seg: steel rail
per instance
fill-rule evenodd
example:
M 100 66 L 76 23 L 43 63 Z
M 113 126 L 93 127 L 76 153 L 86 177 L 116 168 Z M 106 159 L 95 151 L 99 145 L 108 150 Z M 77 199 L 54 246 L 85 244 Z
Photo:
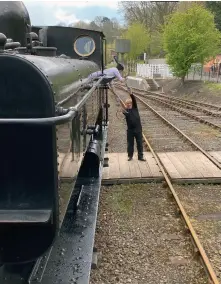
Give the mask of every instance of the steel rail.
M 217 113 L 204 108 L 201 106 L 195 105 L 189 102 L 174 98 L 166 96 L 167 95 L 157 94 L 151 94 L 147 97 L 152 96 L 161 98 L 159 99 L 164 99 L 168 101 L 172 102 L 179 106 L 184 106 L 185 108 L 194 110 L 199 111 L 205 114 L 207 114 L 214 117 L 221 117 L 221 113 Z
M 206 109 L 201 106 L 204 106 L 210 108 L 216 109 L 217 111 L 221 110 L 221 107 L 220 107 L 213 105 L 199 102 L 190 100 L 182 99 L 177 98 L 173 96 L 168 96 L 161 93 L 159 93 L 151 91 L 142 91 L 133 88 L 137 94 L 146 96 L 146 94 L 151 94 L 149 95 L 161 98 L 164 98 L 170 101 L 176 102 L 176 104 L 181 105 L 179 104 L 186 106 L 186 108 L 187 108 L 203 112 L 204 113 L 208 114 L 215 117 L 221 117 L 221 113 L 217 113 L 210 110 Z M 124 88 L 120 85 L 115 83 L 116 86 L 120 88 Z
M 136 94 L 136 95 L 144 97 L 147 99 L 154 100 L 160 103 L 165 105 L 173 110 L 175 110 L 192 118 L 197 121 L 201 122 L 219 130 L 221 130 L 221 126 L 217 125 L 202 118 L 198 117 L 195 115 L 189 112 L 175 106 L 158 98 L 152 96 L 150 97 L 143 94 L 137 93 Z M 118 87 L 122 89 L 124 88 L 122 87 Z M 125 89 L 124 89 L 125 91 L 127 90 Z
M 201 152 L 209 159 L 220 169 L 221 169 L 221 164 L 208 153 L 201 147 L 196 143 L 182 131 L 179 129 L 173 124 L 164 117 L 150 106 L 140 98 L 137 96 L 135 97 L 139 100 L 153 112 L 163 120 L 169 125 L 173 128 L 183 136 L 192 144 Z
M 160 103 L 165 105 L 173 110 L 175 110 L 192 118 L 195 120 L 211 126 L 212 127 L 216 129 L 221 130 L 221 126 L 217 125 L 202 118 L 198 117 L 195 115 L 191 113 L 180 108 L 174 106 L 169 103 L 162 100 L 158 98 L 151 96 L 151 97 L 146 95 L 142 93 L 133 93 L 135 94 L 144 97 L 148 99 L 151 99 L 159 102 Z M 125 91 L 127 91 L 125 87 L 117 85 L 117 88 L 119 88 Z
M 180 99 L 174 96 L 170 96 L 164 95 L 161 93 L 152 91 L 148 90 L 150 91 L 145 91 L 147 93 L 149 93 L 153 95 L 160 96 L 164 96 L 168 98 L 183 102 L 186 102 L 193 105 L 198 105 L 202 107 L 203 106 L 213 109 L 218 111 L 221 110 L 221 106 L 219 106 L 212 104 L 211 104 L 197 101 L 185 99 Z M 140 89 L 132 88 L 137 92 L 144 92 L 144 91 L 138 90 Z M 116 82 L 115 84 L 116 86 L 120 86 L 121 85 Z
M 154 100 L 160 103 L 165 105 L 173 110 L 175 110 L 192 118 L 195 120 L 211 126 L 214 128 L 221 130 L 221 126 L 217 125 L 202 118 L 198 117 L 195 115 L 189 112 L 175 106 L 158 98 L 154 97 L 148 97 L 142 94 L 136 94 L 138 95 L 146 98 L 146 99 L 150 98 L 148 99 Z
M 173 96 L 167 96 L 160 93 L 160 94 L 156 92 L 152 91 L 148 91 L 146 92 L 154 95 L 161 95 L 159 96 L 163 95 L 163 96 L 171 98 L 178 101 L 178 100 L 181 101 L 193 104 L 194 105 L 204 106 L 210 108 L 212 108 L 216 110 L 221 110 L 221 105 L 220 107 L 212 104 L 200 102 L 186 99 L 180 99 Z
M 184 207 L 183 207 L 179 198 L 175 191 L 175 190 L 163 165 L 149 142 L 143 132 L 143 138 L 146 144 L 151 152 L 157 163 L 159 167 L 174 198 L 178 206 L 184 220 L 187 226 L 195 245 L 202 259 L 204 266 L 209 277 L 213 284 L 219 284 L 218 278 L 217 277 L 212 266 L 206 253 L 194 229 L 186 212 L 185 211 Z M 121 100 L 122 105 L 126 106 L 125 105 L 124 103 L 118 95 L 112 90 L 111 90 L 114 94 L 116 96 Z
M 150 150 L 156 161 L 160 169 L 173 196 L 178 206 L 184 220 L 189 230 L 195 244 L 198 250 L 203 261 L 204 265 L 212 283 L 217 284 L 219 283 L 219 281 L 212 266 L 206 253 L 194 229 L 186 212 L 170 180 L 161 162 L 156 153 L 155 153 L 145 135 L 143 133 L 143 137 L 145 142 Z

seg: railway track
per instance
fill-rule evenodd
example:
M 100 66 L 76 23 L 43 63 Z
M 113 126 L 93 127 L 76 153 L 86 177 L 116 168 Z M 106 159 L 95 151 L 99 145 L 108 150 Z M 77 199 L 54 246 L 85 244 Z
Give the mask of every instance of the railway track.
M 221 113 L 219 112 L 215 113 L 200 107 L 196 107 L 185 102 L 178 102 L 174 100 L 170 100 L 169 98 L 165 97 L 163 97 L 163 98 L 150 95 L 151 96 L 144 94 L 138 94 L 141 96 L 148 99 L 153 100 L 171 109 L 179 112 L 195 120 L 210 126 L 216 129 L 221 130 L 221 124 L 220 119 Z M 191 110 L 190 112 L 189 110 L 190 108 Z
M 154 146 L 155 151 L 159 152 L 176 151 L 193 151 L 197 148 L 188 140 L 186 140 L 184 136 L 177 132 L 175 128 L 169 124 L 154 112 L 152 108 L 142 103 L 143 101 L 137 101 L 138 105 L 140 114 L 143 128 L 145 132 Z
M 169 194 L 174 200 L 176 204 L 178 211 L 185 223 L 186 231 L 189 232 L 194 244 L 195 248 L 195 255 L 199 256 L 202 262 L 206 272 L 208 276 L 208 283 L 219 283 L 219 281 L 212 265 L 210 261 L 192 224 L 189 217 L 186 212 L 183 205 L 180 200 L 178 195 L 163 165 L 158 157 L 157 152 L 153 148 L 150 142 L 147 138 L 143 132 L 143 138 L 146 146 L 152 154 L 163 175 L 166 184 L 169 190 Z M 196 147 L 202 151 L 206 155 L 208 154 L 193 141 L 181 131 L 176 127 L 176 131 L 183 135 L 190 142 Z M 169 121 L 166 122 L 166 120 L 150 106 L 147 107 L 152 110 L 156 115 L 162 119 L 169 125 L 175 129 Z M 144 102 L 138 95 L 137 98 L 141 102 L 147 106 L 146 102 Z M 123 102 L 120 96 L 114 92 L 115 95 Z M 213 162 L 217 165 L 217 161 L 210 157 Z
M 197 149 L 192 144 L 181 135 L 170 125 L 165 121 L 160 118 L 151 108 L 147 108 L 147 106 L 138 101 L 139 109 L 140 114 L 143 128 L 147 134 L 152 144 L 154 144 L 155 150 L 159 152 L 172 151 L 176 150 L 179 151 L 191 151 Z M 122 114 L 122 119 L 124 118 Z
M 221 170 L 221 165 L 219 161 L 212 156 L 208 151 L 217 149 L 220 150 L 220 137 L 215 137 L 217 141 L 217 148 L 210 147 L 205 149 L 203 144 L 203 140 L 198 139 L 197 144 L 186 132 L 187 125 L 190 129 L 190 134 L 194 127 L 199 127 L 200 123 L 186 117 L 180 116 L 178 111 L 174 111 L 171 118 L 171 112 L 169 115 L 167 110 L 160 105 L 154 104 L 145 96 L 144 98 L 139 94 L 135 93 L 138 100 L 141 104 L 139 107 L 141 116 L 142 123 L 145 128 L 146 132 L 150 138 L 151 142 L 154 146 L 155 151 L 170 150 L 180 150 L 180 149 L 188 151 L 192 150 L 197 150 L 201 152 Z M 180 120 L 181 127 L 177 127 L 175 124 L 177 120 Z M 167 127 L 168 140 L 165 142 L 166 138 L 165 133 L 165 129 Z M 120 89 L 127 93 L 127 88 L 120 86 Z M 155 123 L 156 121 L 150 119 L 154 116 L 158 118 L 157 123 Z M 160 133 L 161 136 L 156 137 L 156 133 Z M 159 126 L 162 126 L 162 121 L 165 126 L 165 128 Z M 158 138 L 162 138 L 160 143 Z M 172 133 L 168 129 L 172 129 Z M 214 134 L 211 138 L 214 139 Z M 157 145 L 154 144 L 157 140 Z M 201 145 L 198 144 L 201 140 Z M 152 128 L 154 124 L 156 126 Z M 180 129 L 182 126 L 182 130 Z M 194 138 L 197 136 L 196 134 Z M 175 143 L 178 142 L 178 144 Z
M 221 107 L 216 105 L 200 102 L 192 100 L 182 99 L 172 96 L 168 96 L 166 95 L 153 92 L 150 92 L 150 95 L 155 96 L 160 98 L 164 98 L 169 101 L 178 103 L 188 109 L 193 109 L 206 114 L 217 117 L 221 117 Z
M 171 96 L 168 96 L 161 94 L 153 92 L 143 92 L 138 90 L 134 90 L 137 95 L 141 96 L 150 100 L 153 100 L 171 109 L 190 117 L 195 120 L 210 126 L 214 128 L 215 129 L 221 130 L 221 119 L 220 121 L 221 113 L 221 107 L 206 103 L 199 102 L 190 100 L 176 98 Z M 123 86 L 118 84 L 115 85 L 119 88 L 123 88 Z

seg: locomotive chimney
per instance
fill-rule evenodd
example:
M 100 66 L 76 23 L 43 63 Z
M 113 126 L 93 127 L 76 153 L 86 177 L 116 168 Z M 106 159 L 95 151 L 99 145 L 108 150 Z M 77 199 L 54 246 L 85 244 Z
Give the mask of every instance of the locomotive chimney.
M 23 2 L 19 1 L 0 1 L 0 32 L 5 34 L 7 38 L 12 38 L 15 42 L 19 42 L 22 46 L 26 46 L 26 33 L 31 31 L 30 30 L 31 24 L 29 15 L 27 10 Z

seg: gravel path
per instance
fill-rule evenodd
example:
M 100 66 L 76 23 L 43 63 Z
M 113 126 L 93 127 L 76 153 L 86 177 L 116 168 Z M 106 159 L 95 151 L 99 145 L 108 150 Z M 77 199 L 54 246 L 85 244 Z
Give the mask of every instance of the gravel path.
M 179 284 L 207 283 L 203 268 L 198 261 L 193 259 L 192 246 L 189 236 L 185 233 L 183 223 L 176 213 L 176 206 L 173 201 L 169 200 L 166 189 L 160 184 L 149 184 L 143 185 L 138 184 L 109 187 L 103 187 L 101 193 L 96 239 L 96 246 L 101 254 L 98 268 L 91 273 L 91 284 L 110 284 L 123 283 L 143 284 L 160 283 Z

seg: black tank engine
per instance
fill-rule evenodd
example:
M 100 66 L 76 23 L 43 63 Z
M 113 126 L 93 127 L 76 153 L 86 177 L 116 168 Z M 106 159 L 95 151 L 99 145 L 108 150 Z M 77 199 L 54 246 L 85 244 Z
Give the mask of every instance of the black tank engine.
M 89 90 L 85 88 L 89 74 L 104 68 L 104 35 L 100 32 L 81 29 L 60 27 L 31 27 L 30 20 L 26 9 L 21 2 L 0 2 L 0 131 L 1 135 L 0 144 L 1 158 L 0 181 L 0 264 L 11 264 L 31 262 L 35 260 L 46 252 L 53 244 L 62 222 L 59 212 L 59 186 L 60 180 L 58 168 L 58 157 L 71 154 L 71 162 L 76 164 L 74 176 L 82 178 L 96 177 L 99 173 L 103 132 L 108 123 L 106 79 L 102 78 L 97 80 Z

